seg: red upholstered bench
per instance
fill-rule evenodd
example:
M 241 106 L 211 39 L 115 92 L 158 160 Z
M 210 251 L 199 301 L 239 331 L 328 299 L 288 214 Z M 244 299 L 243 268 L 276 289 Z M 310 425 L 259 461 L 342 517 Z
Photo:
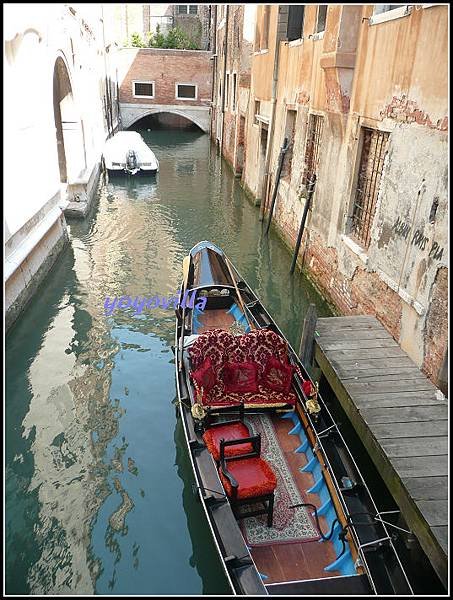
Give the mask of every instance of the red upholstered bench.
M 292 389 L 285 391 L 278 391 L 278 385 L 275 390 L 268 384 L 269 380 L 268 376 L 272 359 L 287 368 L 288 372 L 293 374 L 288 359 L 288 350 L 286 341 L 274 332 L 269 330 L 255 330 L 239 336 L 235 336 L 225 330 L 215 329 L 201 334 L 189 348 L 192 379 L 202 404 L 212 406 L 224 406 L 237 404 L 242 401 L 246 406 L 261 407 L 282 407 L 296 404 L 296 396 Z M 249 392 L 227 390 L 224 382 L 225 370 L 232 363 L 245 365 L 256 364 L 256 372 L 257 384 L 255 390 Z

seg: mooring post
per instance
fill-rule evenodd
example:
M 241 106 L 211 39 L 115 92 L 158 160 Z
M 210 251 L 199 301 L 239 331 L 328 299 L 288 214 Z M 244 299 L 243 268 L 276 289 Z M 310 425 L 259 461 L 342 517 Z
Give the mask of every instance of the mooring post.
M 316 182 L 316 175 L 317 174 L 313 173 L 309 181 L 308 185 L 307 196 L 302 217 L 299 229 L 298 236 L 295 247 L 291 267 L 289 272 L 293 275 L 295 267 L 304 230 L 307 217 L 308 211 L 310 207 L 311 201 L 313 195 Z
M 303 364 L 307 368 L 312 366 L 314 350 L 314 339 L 317 320 L 317 313 L 315 304 L 311 303 L 307 311 L 304 321 L 302 334 L 299 351 L 299 356 Z

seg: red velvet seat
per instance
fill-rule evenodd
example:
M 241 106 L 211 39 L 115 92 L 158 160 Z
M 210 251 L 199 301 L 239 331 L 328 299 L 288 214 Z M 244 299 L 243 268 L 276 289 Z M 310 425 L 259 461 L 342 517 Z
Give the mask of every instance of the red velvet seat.
M 268 495 L 273 493 L 277 484 L 277 480 L 275 475 L 269 464 L 260 457 L 240 459 L 228 462 L 228 470 L 238 483 L 237 494 L 236 498 L 239 500 L 247 498 L 255 498 Z M 225 477 L 220 468 L 219 472 L 225 491 L 229 497 L 233 497 L 234 493 L 229 480 Z
M 271 528 L 273 519 L 274 493 L 277 483 L 276 476 L 269 464 L 260 457 L 261 447 L 261 437 L 260 434 L 237 440 L 220 440 L 220 455 L 219 476 L 229 500 L 233 511 L 237 519 L 240 519 L 263 514 L 267 514 L 267 524 Z M 252 446 L 252 452 L 238 456 L 226 456 L 226 448 L 244 445 L 249 442 Z M 245 514 L 239 511 L 239 507 L 246 504 L 252 505 L 252 510 L 248 510 Z
M 203 435 L 203 439 L 209 451 L 217 463 L 220 459 L 220 443 L 221 439 L 228 441 L 248 438 L 250 434 L 247 426 L 243 423 L 239 421 L 233 423 L 217 424 L 207 429 Z M 242 455 L 252 452 L 252 443 L 244 443 L 233 446 L 228 446 L 225 453 L 227 457 Z

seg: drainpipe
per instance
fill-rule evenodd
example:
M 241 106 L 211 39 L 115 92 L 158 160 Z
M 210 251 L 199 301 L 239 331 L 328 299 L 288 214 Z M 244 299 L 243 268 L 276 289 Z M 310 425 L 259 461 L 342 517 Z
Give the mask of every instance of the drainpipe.
M 210 37 L 210 48 L 213 53 L 212 57 L 213 65 L 212 77 L 211 96 L 211 127 L 210 134 L 213 139 L 213 131 L 212 127 L 213 119 L 213 113 L 215 97 L 215 91 L 217 88 L 217 39 L 216 35 L 217 23 L 217 5 L 213 5 L 212 9 L 210 4 L 210 13 L 211 17 L 210 22 L 211 28 L 214 22 L 213 33 Z
M 228 42 L 228 34 L 229 12 L 229 4 L 226 5 L 225 20 L 224 48 L 224 59 L 223 82 L 222 107 L 222 125 L 221 132 L 220 153 L 223 154 L 224 125 L 225 119 L 225 96 L 226 88 L 225 90 L 226 80 L 227 52 Z
M 271 156 L 273 151 L 275 122 L 276 100 L 277 95 L 278 73 L 279 63 L 280 41 L 278 37 L 278 32 L 277 30 L 276 39 L 276 43 L 274 67 L 273 72 L 271 105 L 272 103 L 271 118 L 269 136 L 269 150 L 266 158 L 265 171 L 265 178 L 263 200 L 261 203 L 259 220 L 263 220 L 267 203 L 268 190 L 270 177 L 270 171 L 269 173 Z M 278 21 L 278 11 L 277 13 L 277 23 Z

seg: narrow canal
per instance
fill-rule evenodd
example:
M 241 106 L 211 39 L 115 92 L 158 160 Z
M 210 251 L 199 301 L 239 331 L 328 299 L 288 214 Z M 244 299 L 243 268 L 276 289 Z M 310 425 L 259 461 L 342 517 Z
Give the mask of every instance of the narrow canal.
M 229 593 L 199 504 L 193 494 L 190 464 L 184 450 L 182 429 L 175 413 L 175 383 L 173 354 L 174 314 L 170 309 L 148 309 L 139 314 L 121 308 L 106 316 L 104 308 L 105 296 L 169 296 L 178 289 L 183 258 L 195 243 L 207 238 L 224 249 L 275 318 L 294 346 L 299 342 L 303 317 L 310 302 L 315 303 L 321 317 L 331 314 L 328 307 L 302 275 L 289 276 L 291 256 L 273 232 L 264 240 L 256 208 L 249 203 L 231 172 L 212 147 L 207 136 L 195 132 L 162 130 L 142 133 L 160 160 L 160 172 L 155 179 L 121 179 L 100 185 L 98 199 L 87 221 L 70 223 L 70 243 L 41 288 L 9 334 L 6 343 L 6 591 L 10 594 L 218 594 Z

